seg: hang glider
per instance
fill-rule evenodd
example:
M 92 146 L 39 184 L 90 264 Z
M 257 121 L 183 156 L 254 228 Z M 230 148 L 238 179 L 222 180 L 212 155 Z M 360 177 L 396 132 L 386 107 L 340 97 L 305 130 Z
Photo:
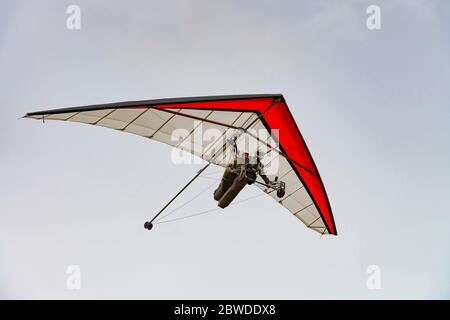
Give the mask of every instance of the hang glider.
M 28 113 L 24 117 L 40 120 L 54 120 L 78 122 L 110 128 L 131 133 L 167 144 L 171 146 L 191 153 L 210 163 L 225 167 L 224 156 L 227 151 L 219 140 L 212 141 L 208 140 L 198 142 L 194 138 L 199 130 L 212 129 L 224 136 L 231 134 L 241 137 L 250 136 L 257 141 L 258 147 L 268 148 L 279 155 L 277 172 L 267 175 L 273 179 L 277 177 L 285 183 L 285 192 L 281 198 L 263 183 L 254 184 L 287 209 L 309 228 L 321 234 L 338 235 L 327 195 L 318 171 L 312 157 L 282 94 L 259 94 L 257 95 L 235 95 L 162 99 L 113 103 L 58 109 Z M 173 132 L 178 129 L 185 129 L 190 133 L 182 139 L 173 140 Z M 252 130 L 266 130 L 272 140 L 259 138 L 254 135 Z M 195 145 L 187 149 L 186 145 Z

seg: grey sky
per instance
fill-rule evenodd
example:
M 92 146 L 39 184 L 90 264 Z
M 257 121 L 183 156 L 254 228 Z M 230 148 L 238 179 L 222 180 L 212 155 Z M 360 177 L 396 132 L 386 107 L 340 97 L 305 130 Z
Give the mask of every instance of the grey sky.
M 116 1 L 0 1 L 0 298 L 194 298 L 450 298 L 449 172 L 450 102 L 450 6 L 448 1 L 247 1 Z M 25 113 L 48 108 L 167 97 L 246 93 L 283 93 L 321 173 L 333 209 L 339 237 L 319 237 L 267 196 L 213 214 L 165 225 L 148 232 L 141 226 L 191 177 L 199 166 L 175 166 L 170 162 L 170 147 L 104 128 L 69 123 L 16 120 Z M 379 4 L 382 15 L 382 30 L 370 32 L 366 27 L 366 9 L 369 4 Z M 71 31 L 66 28 L 66 7 L 72 3 L 81 6 L 82 30 Z M 82 288 L 78 291 L 66 290 L 66 267 L 73 264 L 81 266 Z M 381 266 L 382 290 L 366 289 L 366 267 L 373 264 Z M 215 207 L 209 192 L 177 216 Z M 179 202 L 187 199 L 212 182 L 200 179 Z M 258 194 L 257 188 L 247 187 L 240 198 Z

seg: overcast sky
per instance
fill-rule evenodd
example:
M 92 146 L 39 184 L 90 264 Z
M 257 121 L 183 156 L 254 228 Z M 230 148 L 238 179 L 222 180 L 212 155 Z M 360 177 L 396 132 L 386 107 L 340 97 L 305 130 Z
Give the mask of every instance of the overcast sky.
M 450 298 L 450 145 L 450 4 L 445 0 L 335 1 L 61 1 L 0 1 L 0 298 L 61 298 L 65 299 L 118 298 L 158 299 L 171 298 L 264 298 L 268 299 L 333 298 Z M 339 236 L 319 237 L 270 198 L 264 196 L 212 214 L 158 226 L 148 233 L 142 223 L 153 216 L 195 173 L 200 166 L 172 164 L 169 146 L 132 135 L 102 128 L 73 123 L 18 120 L 24 113 L 48 108 L 156 98 L 247 93 L 282 93 L 287 101 L 319 169 L 333 209 Z M 173 216 L 181 216 L 216 207 L 210 191 Z M 66 9 L 71 3 L 81 7 L 81 30 L 68 30 Z M 366 7 L 376 3 L 381 9 L 381 30 L 368 30 Z M 66 269 L 70 264 L 81 267 L 81 290 L 68 290 Z M 381 290 L 369 290 L 366 285 L 369 265 L 378 265 L 381 271 Z M 213 182 L 201 178 L 177 201 L 178 206 Z M 239 196 L 240 200 L 261 192 L 255 187 L 247 187 Z M 221 175 L 216 167 L 209 170 Z

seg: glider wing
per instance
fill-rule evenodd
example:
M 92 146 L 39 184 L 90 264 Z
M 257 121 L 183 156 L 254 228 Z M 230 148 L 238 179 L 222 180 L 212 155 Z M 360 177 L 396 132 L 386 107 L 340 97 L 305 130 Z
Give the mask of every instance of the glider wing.
M 309 228 L 319 233 L 337 235 L 336 228 L 328 198 L 318 171 L 302 136 L 282 95 L 278 94 L 266 94 L 264 95 L 242 95 L 163 99 L 115 103 L 58 109 L 29 113 L 24 117 L 40 120 L 56 120 L 78 122 L 110 128 L 139 135 L 150 139 L 159 141 L 193 154 L 205 160 L 221 166 L 227 165 L 223 161 L 228 150 L 221 140 L 195 139 L 200 130 L 214 129 L 221 136 L 236 135 L 240 137 L 251 134 L 251 130 L 265 129 L 269 133 L 266 139 L 257 139 L 258 144 L 280 154 L 277 173 L 267 174 L 272 181 L 276 176 L 286 183 L 286 193 L 280 200 L 275 192 L 259 185 L 262 190 L 286 208 Z M 185 132 L 174 139 L 174 130 Z M 272 144 L 274 139 L 277 147 Z

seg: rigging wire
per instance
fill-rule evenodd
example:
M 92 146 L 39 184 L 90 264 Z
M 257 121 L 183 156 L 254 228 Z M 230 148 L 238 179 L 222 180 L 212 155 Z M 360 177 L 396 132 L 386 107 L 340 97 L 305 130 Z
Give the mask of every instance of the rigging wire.
M 180 220 L 182 220 L 202 215 L 223 209 L 219 207 L 215 207 L 217 208 L 213 208 L 190 215 L 172 219 L 155 222 L 155 224 L 159 224 L 172 222 Z M 254 199 L 263 195 L 265 195 L 265 193 L 261 193 L 250 197 L 230 204 L 229 206 L 235 205 L 241 203 Z
M 207 188 L 204 189 L 189 200 L 185 202 L 181 205 L 168 212 L 168 213 L 161 217 L 161 219 L 163 219 L 179 210 L 196 199 L 211 188 L 213 186 L 217 183 L 216 182 L 214 182 L 207 186 Z M 156 221 L 155 223 L 157 223 Z
M 199 177 L 210 176 L 217 174 L 221 174 L 221 175 L 223 174 L 223 170 L 219 170 L 215 171 L 207 173 L 204 173 Z
M 199 178 L 207 179 L 208 180 L 221 181 L 221 178 L 215 177 L 203 176 L 199 176 Z

